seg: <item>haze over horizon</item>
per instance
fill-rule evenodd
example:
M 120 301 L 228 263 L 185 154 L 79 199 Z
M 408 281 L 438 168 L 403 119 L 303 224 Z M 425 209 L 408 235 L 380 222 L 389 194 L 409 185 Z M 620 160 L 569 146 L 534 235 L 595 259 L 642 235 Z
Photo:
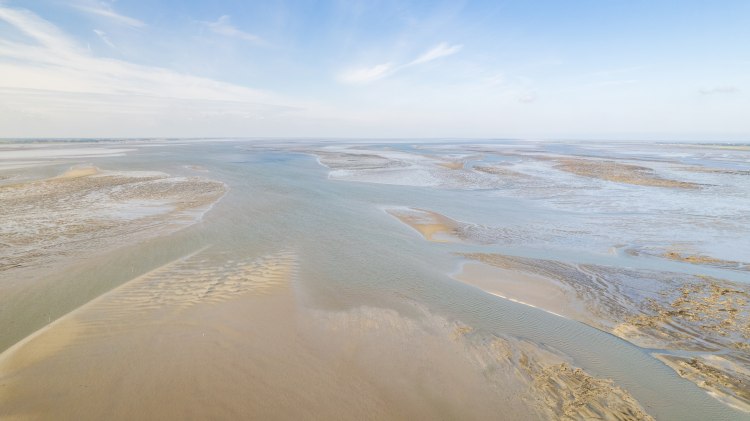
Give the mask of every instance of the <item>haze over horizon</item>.
M 750 3 L 737 0 L 714 3 L 662 1 L 500 2 L 280 2 L 268 3 L 216 2 L 49 0 L 24 1 L 0 0 L 0 137 L 262 137 L 579 138 L 747 141 L 750 137 L 750 53 L 750 28 L 746 21 Z

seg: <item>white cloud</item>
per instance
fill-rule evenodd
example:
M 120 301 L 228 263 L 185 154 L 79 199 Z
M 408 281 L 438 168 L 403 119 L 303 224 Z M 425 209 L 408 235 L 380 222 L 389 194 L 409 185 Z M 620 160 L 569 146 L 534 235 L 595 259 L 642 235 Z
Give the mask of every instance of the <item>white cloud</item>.
M 394 71 L 393 65 L 390 63 L 384 63 L 368 68 L 363 68 L 352 70 L 341 75 L 340 79 L 345 83 L 358 84 L 369 83 L 387 76 Z
M 142 27 L 146 25 L 143 21 L 117 13 L 108 4 L 101 2 L 87 1 L 83 3 L 73 4 L 72 7 L 86 13 L 107 18 L 121 24 L 132 27 Z
M 17 29 L 17 30 L 34 39 L 44 47 L 57 54 L 76 49 L 75 45 L 60 31 L 53 25 L 39 18 L 34 14 L 26 10 L 6 8 L 0 2 L 0 19 L 6 22 Z M 3 41 L 0 37 L 0 48 L 11 44 Z
M 409 67 L 421 65 L 435 60 L 455 54 L 461 50 L 462 45 L 450 45 L 446 43 L 442 43 L 438 45 L 422 54 L 415 59 L 405 64 L 395 65 L 389 62 L 380 64 L 370 67 L 358 68 L 347 71 L 343 73 L 339 76 L 339 80 L 345 83 L 352 84 L 364 84 L 368 83 L 391 76 L 401 70 Z
M 93 29 L 93 31 L 102 41 L 103 42 L 111 48 L 113 49 L 117 49 L 117 47 L 111 41 L 108 37 L 106 33 L 104 31 L 97 29 Z
M 264 40 L 258 36 L 244 31 L 237 28 L 230 23 L 230 16 L 224 15 L 214 22 L 205 22 L 206 26 L 213 32 L 217 34 L 238 39 L 257 44 L 264 44 Z
M 155 121 L 180 121 L 159 127 L 163 129 L 213 115 L 251 115 L 263 119 L 293 112 L 297 117 L 312 119 L 329 112 L 319 105 L 287 98 L 274 93 L 176 72 L 168 69 L 135 64 L 120 60 L 97 57 L 49 22 L 26 10 L 5 7 L 0 2 L 0 21 L 9 24 L 8 29 L 23 33 L 34 41 L 18 42 L 0 37 L 0 75 L 0 127 L 4 133 L 42 133 L 37 130 L 52 130 L 56 127 L 72 130 L 82 124 L 111 124 L 101 129 L 133 133 L 133 127 Z M 14 118 L 33 115 L 37 123 L 33 126 L 23 125 Z M 106 33 L 96 29 L 96 34 L 106 43 Z
M 421 55 L 417 58 L 411 62 L 406 65 L 411 66 L 426 63 L 440 58 L 449 56 L 458 53 L 462 49 L 463 45 L 450 45 L 446 43 L 442 43 Z

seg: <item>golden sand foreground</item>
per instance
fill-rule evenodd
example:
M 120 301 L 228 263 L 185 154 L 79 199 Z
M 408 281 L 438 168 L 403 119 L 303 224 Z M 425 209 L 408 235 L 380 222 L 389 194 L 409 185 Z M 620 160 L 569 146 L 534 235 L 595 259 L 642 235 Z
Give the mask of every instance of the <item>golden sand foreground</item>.
M 124 419 L 204 417 L 233 418 L 251 415 L 256 418 L 366 418 L 371 419 L 444 418 L 489 419 L 501 411 L 508 416 L 548 418 L 562 415 L 567 419 L 647 420 L 651 419 L 627 392 L 606 380 L 592 377 L 555 351 L 512 337 L 486 336 L 461 323 L 447 321 L 414 304 L 412 317 L 404 317 L 396 311 L 370 307 L 338 311 L 311 310 L 295 302 L 293 284 L 298 274 L 296 255 L 287 251 L 227 263 L 223 253 L 211 248 L 200 250 L 132 280 L 43 329 L 0 355 L 0 416 L 16 419 L 49 418 Z

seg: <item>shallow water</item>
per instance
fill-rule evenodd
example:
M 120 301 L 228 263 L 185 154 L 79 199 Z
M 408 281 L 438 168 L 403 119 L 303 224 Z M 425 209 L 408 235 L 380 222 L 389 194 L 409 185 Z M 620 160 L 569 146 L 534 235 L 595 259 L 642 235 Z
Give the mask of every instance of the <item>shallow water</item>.
M 152 238 L 91 259 L 81 258 L 67 269 L 26 281 L 22 288 L 7 289 L 1 299 L 0 326 L 13 326 L 12 333 L 3 335 L 3 350 L 45 325 L 123 283 L 174 260 L 209 247 L 206 257 L 212 266 L 278 253 L 290 253 L 295 256 L 296 273 L 290 286 L 296 303 L 317 311 L 336 312 L 355 310 L 363 306 L 392 309 L 410 318 L 410 303 L 417 303 L 442 318 L 467 324 L 484 333 L 515 336 L 559 350 L 592 375 L 609 378 L 632 394 L 656 419 L 740 419 L 748 416 L 722 404 L 660 362 L 646 350 L 584 324 L 493 296 L 449 278 L 460 261 L 450 253 L 474 250 L 476 246 L 429 243 L 383 211 L 383 206 L 406 206 L 429 209 L 463 221 L 518 229 L 522 236 L 538 237 L 527 242 L 490 246 L 489 250 L 531 257 L 647 268 L 654 266 L 679 271 L 709 273 L 745 282 L 749 276 L 729 270 L 697 268 L 693 265 L 608 253 L 613 245 L 622 241 L 632 244 L 684 228 L 678 217 L 668 216 L 669 208 L 655 210 L 656 220 L 646 221 L 627 207 L 640 189 L 622 190 L 622 196 L 588 197 L 584 191 L 563 198 L 469 190 L 446 190 L 329 180 L 328 171 L 311 156 L 286 150 L 249 151 L 245 142 L 197 142 L 178 145 L 156 145 L 120 156 L 86 156 L 83 160 L 109 170 L 154 170 L 176 175 L 201 175 L 226 183 L 230 190 L 199 223 L 165 237 Z M 692 208 L 680 192 L 667 194 L 663 203 L 677 203 L 688 214 L 698 208 L 727 219 L 744 208 L 745 200 L 729 210 L 716 204 Z M 710 228 L 703 233 L 686 233 L 681 240 L 706 243 L 705 234 L 721 239 L 726 230 Z M 584 213 L 576 206 L 582 201 L 593 204 Z M 208 172 L 199 174 L 187 166 L 204 167 Z M 709 250 L 719 252 L 727 244 L 717 244 Z M 726 258 L 736 258 L 736 250 L 727 250 Z M 735 245 L 745 248 L 749 237 Z M 70 164 L 66 161 L 55 164 L 62 169 Z M 592 221 L 592 215 L 607 215 Z M 6 277 L 1 282 L 18 282 Z M 290 364 L 307 364 L 305 359 Z

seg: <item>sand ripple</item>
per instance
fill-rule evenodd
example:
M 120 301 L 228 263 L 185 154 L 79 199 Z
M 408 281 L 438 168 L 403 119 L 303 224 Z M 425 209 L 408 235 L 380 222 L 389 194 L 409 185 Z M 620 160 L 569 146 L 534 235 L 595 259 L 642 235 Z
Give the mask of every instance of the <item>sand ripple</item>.
M 74 168 L 56 177 L 0 186 L 0 276 L 10 269 L 49 267 L 67 257 L 108 249 L 134 239 L 161 234 L 192 222 L 225 193 L 224 183 L 197 177 L 171 177 L 164 173 L 131 171 L 125 172 L 102 171 L 94 167 L 86 166 Z

